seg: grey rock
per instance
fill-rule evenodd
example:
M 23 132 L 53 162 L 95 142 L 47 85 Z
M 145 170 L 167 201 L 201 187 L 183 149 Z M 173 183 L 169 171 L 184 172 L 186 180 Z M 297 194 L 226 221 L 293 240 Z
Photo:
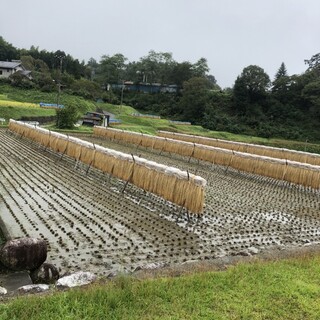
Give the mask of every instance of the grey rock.
M 54 284 L 59 278 L 59 272 L 57 268 L 52 264 L 48 263 L 44 263 L 39 268 L 30 273 L 33 283 Z
M 181 263 L 181 265 L 195 264 L 199 262 L 199 260 L 195 260 L 197 259 L 193 260 L 188 260 L 184 262 Z
M 164 267 L 168 265 L 168 263 L 164 262 L 154 262 L 156 263 L 151 263 L 136 267 L 134 271 L 145 270 L 151 270 L 160 268 Z
M 33 270 L 39 268 L 43 264 L 46 259 L 47 255 L 47 245 L 45 241 L 41 239 L 33 238 L 21 238 L 7 241 L 0 251 L 0 260 L 3 265 L 9 269 L 17 271 L 22 270 Z
M 118 273 L 115 271 L 110 271 L 106 276 L 106 278 L 110 279 L 115 277 L 115 275 L 116 277 Z
M 50 289 L 49 285 L 45 284 L 30 284 L 32 285 L 28 285 L 20 287 L 17 291 L 20 293 L 39 293 L 47 291 Z
M 258 254 L 259 253 L 259 249 L 258 249 L 254 247 L 249 247 L 248 250 L 248 252 L 252 255 Z
M 237 255 L 244 256 L 249 256 L 252 254 L 248 251 L 250 250 L 243 250 L 239 252 L 238 251 Z
M 86 272 L 80 271 L 70 275 L 60 278 L 56 283 L 56 287 L 61 289 L 81 286 L 89 284 L 95 281 L 97 277 L 93 274 L 89 272 Z
M 0 286 L 0 296 L 7 294 L 7 289 L 3 287 Z

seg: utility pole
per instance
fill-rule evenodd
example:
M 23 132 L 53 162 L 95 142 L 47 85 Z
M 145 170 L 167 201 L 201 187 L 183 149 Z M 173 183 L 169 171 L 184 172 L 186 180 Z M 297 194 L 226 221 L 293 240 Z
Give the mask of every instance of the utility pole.
M 123 96 L 124 86 L 125 88 L 124 79 L 122 82 L 121 96 L 120 105 L 120 111 L 122 108 L 123 100 Z
M 60 59 L 60 73 L 57 85 L 58 87 L 57 105 L 58 109 L 59 107 L 60 101 L 61 89 L 61 85 L 62 87 L 61 83 L 62 67 L 62 63 L 64 56 L 60 55 L 61 56 L 56 56 L 56 58 Z

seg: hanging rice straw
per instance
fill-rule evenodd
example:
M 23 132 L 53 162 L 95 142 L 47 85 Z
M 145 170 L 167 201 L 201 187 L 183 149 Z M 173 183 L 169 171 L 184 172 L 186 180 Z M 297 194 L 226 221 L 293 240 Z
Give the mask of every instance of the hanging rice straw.
M 121 130 L 102 127 L 94 127 L 94 134 L 98 136 L 109 138 L 116 135 L 118 140 L 131 141 L 139 141 L 140 144 L 144 145 L 144 141 L 154 140 L 152 149 L 157 149 L 166 152 L 174 153 L 223 166 L 230 167 L 238 170 L 252 173 L 290 182 L 317 189 L 320 189 L 319 179 L 320 173 L 320 166 L 306 163 L 267 156 L 265 156 L 205 145 L 194 142 L 190 142 L 172 139 L 168 137 L 163 137 L 147 135 L 142 135 L 141 133 L 127 132 Z M 245 144 L 236 145 L 237 149 L 249 150 L 252 146 Z M 260 148 L 264 153 L 268 154 L 268 147 Z M 186 140 L 192 140 L 193 136 L 184 135 Z M 283 149 L 279 149 L 280 154 L 287 152 Z M 200 141 L 200 137 L 195 137 L 194 141 Z M 303 154 L 304 160 L 306 157 L 306 153 L 297 152 Z M 314 160 L 318 155 L 311 154 Z M 139 136 L 139 139 L 134 138 Z M 272 150 L 277 148 L 270 148 Z
M 113 175 L 118 178 L 131 183 L 149 192 L 155 193 L 165 199 L 185 208 L 191 212 L 198 214 L 203 213 L 204 201 L 204 192 L 206 180 L 198 176 L 193 175 L 175 168 L 169 167 L 141 158 L 99 146 L 93 144 L 79 139 L 54 132 L 13 120 L 9 121 L 9 129 L 35 141 L 46 146 L 54 151 L 62 153 L 81 161 L 91 166 Z M 142 144 L 143 136 L 140 135 L 133 138 L 126 134 L 133 142 Z M 113 139 L 121 139 L 122 133 L 112 132 Z M 104 131 L 100 130 L 100 136 L 104 136 Z
M 276 158 L 283 159 L 316 165 L 320 166 L 320 155 L 318 154 L 292 150 L 283 148 L 278 148 L 260 145 L 231 141 L 198 136 L 189 135 L 185 134 L 169 132 L 165 131 L 159 131 L 157 136 L 174 139 L 182 141 L 190 142 L 221 148 L 228 149 L 240 152 L 249 153 Z

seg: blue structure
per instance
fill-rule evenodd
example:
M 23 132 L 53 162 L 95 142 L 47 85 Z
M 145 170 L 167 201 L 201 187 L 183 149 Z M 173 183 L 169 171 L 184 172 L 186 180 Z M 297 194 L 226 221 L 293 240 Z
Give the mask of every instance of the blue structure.
M 57 104 L 47 103 L 40 102 L 40 107 L 47 108 L 51 108 L 60 109 L 64 108 L 64 105 Z

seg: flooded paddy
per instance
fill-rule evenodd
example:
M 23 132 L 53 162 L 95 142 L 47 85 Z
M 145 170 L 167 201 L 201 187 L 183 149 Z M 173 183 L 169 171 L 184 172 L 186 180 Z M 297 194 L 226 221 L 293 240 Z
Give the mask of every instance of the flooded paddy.
M 119 143 L 85 136 L 81 138 L 90 140 L 98 144 L 182 169 L 201 176 L 207 180 L 206 194 L 204 215 L 200 218 L 188 214 L 182 209 L 154 195 L 133 186 L 66 157 L 52 152 L 30 141 L 0 129 L 0 215 L 5 224 L 7 233 L 14 237 L 24 236 L 39 237 L 47 241 L 49 249 L 47 260 L 60 268 L 62 273 L 80 270 L 89 270 L 98 274 L 105 275 L 115 271 L 131 271 L 154 262 L 161 265 L 180 263 L 191 260 L 201 260 L 240 254 L 253 254 L 272 248 L 300 247 L 320 242 L 320 192 L 264 177 L 249 174 L 170 154 L 165 154 Z

